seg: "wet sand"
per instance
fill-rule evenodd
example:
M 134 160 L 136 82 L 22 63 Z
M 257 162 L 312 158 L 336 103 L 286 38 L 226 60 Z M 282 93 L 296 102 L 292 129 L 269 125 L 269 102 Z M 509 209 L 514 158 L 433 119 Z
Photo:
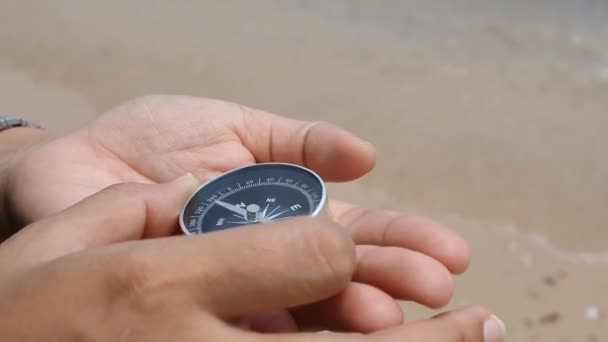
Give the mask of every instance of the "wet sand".
M 62 132 L 78 126 L 121 101 L 148 93 L 174 93 L 223 98 L 296 118 L 329 120 L 341 125 L 375 143 L 379 154 L 377 170 L 354 184 L 331 186 L 334 196 L 377 207 L 386 207 L 432 216 L 454 227 L 472 242 L 475 258 L 470 272 L 460 277 L 453 306 L 469 303 L 486 303 L 508 322 L 510 341 L 602 341 L 608 339 L 606 324 L 608 272 L 608 159 L 604 148 L 608 143 L 608 3 L 601 1 L 466 1 L 455 3 L 448 1 L 258 1 L 183 1 L 178 4 L 108 1 L 91 3 L 64 0 L 32 4 L 21 0 L 0 3 L 0 112 L 26 116 L 46 123 L 53 131 Z M 410 318 L 418 317 L 428 312 L 414 305 L 404 304 Z M 596 321 L 585 314 L 585 309 L 597 307 L 600 314 Z

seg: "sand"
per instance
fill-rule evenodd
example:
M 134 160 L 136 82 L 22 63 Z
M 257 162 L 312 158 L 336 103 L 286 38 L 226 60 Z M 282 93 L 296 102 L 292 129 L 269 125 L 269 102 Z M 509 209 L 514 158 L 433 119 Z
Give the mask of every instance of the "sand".
M 376 144 L 379 156 L 376 171 L 356 183 L 331 186 L 333 196 L 376 207 L 385 207 L 431 216 L 454 227 L 471 241 L 475 255 L 471 270 L 459 278 L 453 306 L 478 302 L 493 308 L 508 324 L 510 341 L 608 341 L 606 322 L 608 277 L 608 209 L 608 161 L 605 150 L 608 140 L 608 3 L 604 1 L 422 1 L 189 1 L 171 2 L 123 1 L 83 2 L 63 0 L 35 2 L 11 0 L 0 3 L 0 112 L 28 117 L 45 123 L 53 132 L 65 132 L 83 124 L 96 115 L 129 98 L 149 93 L 173 93 L 223 98 L 299 119 L 324 119 L 342 125 Z M 417 318 L 429 312 L 415 305 L 403 303 L 409 318 Z

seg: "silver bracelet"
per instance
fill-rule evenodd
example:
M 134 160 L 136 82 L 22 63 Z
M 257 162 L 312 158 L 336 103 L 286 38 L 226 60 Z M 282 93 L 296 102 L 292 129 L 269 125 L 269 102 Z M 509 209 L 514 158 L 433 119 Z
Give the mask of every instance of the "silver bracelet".
M 28 121 L 24 119 L 10 116 L 6 116 L 0 115 L 0 131 L 15 127 L 28 127 L 41 129 L 42 127 L 41 125 Z

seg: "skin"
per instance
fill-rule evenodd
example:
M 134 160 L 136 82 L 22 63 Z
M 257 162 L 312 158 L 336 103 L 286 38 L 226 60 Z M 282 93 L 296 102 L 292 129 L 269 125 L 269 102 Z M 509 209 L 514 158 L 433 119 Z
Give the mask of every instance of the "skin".
M 42 131 L 36 129 L 21 127 L 16 127 L 1 132 L 0 137 L 0 241 L 2 241 L 12 234 L 14 230 L 12 223 L 7 222 L 9 217 L 7 201 L 8 198 L 7 187 L 8 176 L 11 172 L 13 167 L 33 148 L 44 141 L 47 135 Z
M 233 318 L 289 307 L 309 311 L 314 304 L 336 295 L 348 287 L 357 266 L 356 248 L 348 232 L 331 220 L 320 218 L 302 218 L 243 229 L 233 229 L 201 236 L 168 236 L 175 228 L 176 212 L 195 184 L 189 176 L 170 183 L 158 185 L 124 184 L 110 187 L 63 211 L 27 226 L 0 246 L 0 305 L 6 314 L 0 322 L 0 339 L 4 341 L 38 342 L 149 341 L 305 341 L 316 342 L 411 341 L 484 341 L 483 323 L 493 319 L 485 309 L 476 307 L 452 312 L 426 320 L 381 330 L 368 334 L 347 333 L 325 334 L 282 332 L 274 334 L 260 334 L 234 324 Z M 165 236 L 143 241 L 144 236 Z M 321 318 L 316 322 L 320 326 L 328 324 Z
M 19 227 L 45 219 L 114 184 L 129 183 L 159 184 L 169 182 L 187 173 L 193 173 L 199 183 L 230 169 L 258 162 L 275 161 L 296 163 L 313 169 L 327 181 L 349 181 L 360 177 L 373 169 L 376 153 L 370 144 L 329 123 L 293 120 L 234 104 L 215 100 L 176 96 L 152 96 L 133 100 L 103 115 L 85 127 L 69 135 L 55 139 L 15 158 L 3 174 L 5 220 L 10 219 L 11 227 Z M 231 317 L 230 323 L 261 332 L 288 332 L 304 329 L 320 329 L 367 333 L 382 331 L 401 326 L 404 320 L 402 312 L 395 299 L 413 301 L 435 308 L 445 305 L 451 299 L 453 288 L 451 273 L 461 273 L 468 267 L 470 257 L 466 242 L 447 228 L 426 218 L 410 217 L 394 212 L 367 209 L 332 200 L 330 204 L 331 223 L 354 243 L 352 275 L 339 291 L 307 301 L 296 309 L 286 303 L 264 310 L 254 310 Z M 164 238 L 178 231 L 173 223 L 172 229 L 144 229 L 136 239 Z M 89 233 L 85 249 L 107 244 L 103 237 L 116 228 Z M 256 258 L 244 258 L 242 264 L 252 268 Z M 85 222 L 77 227 L 88 232 Z M 486 313 L 477 317 L 488 318 Z

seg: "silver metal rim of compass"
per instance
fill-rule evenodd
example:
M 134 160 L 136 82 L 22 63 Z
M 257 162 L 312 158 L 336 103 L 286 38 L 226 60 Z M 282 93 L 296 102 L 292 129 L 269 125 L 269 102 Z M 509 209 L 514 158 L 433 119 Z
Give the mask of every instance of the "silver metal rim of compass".
M 188 199 L 180 211 L 179 216 L 179 222 L 182 232 L 186 235 L 197 235 L 190 232 L 184 223 L 184 218 L 186 207 L 199 191 L 211 183 L 219 179 L 247 168 L 267 166 L 270 165 L 286 166 L 298 168 L 309 173 L 318 180 L 321 185 L 322 190 L 321 199 L 318 206 L 309 216 L 314 217 L 324 213 L 327 206 L 327 187 L 324 181 L 317 173 L 310 169 L 297 164 L 277 162 L 267 162 L 263 163 L 258 163 L 237 168 L 223 173 L 217 176 L 212 178 L 197 188 Z

